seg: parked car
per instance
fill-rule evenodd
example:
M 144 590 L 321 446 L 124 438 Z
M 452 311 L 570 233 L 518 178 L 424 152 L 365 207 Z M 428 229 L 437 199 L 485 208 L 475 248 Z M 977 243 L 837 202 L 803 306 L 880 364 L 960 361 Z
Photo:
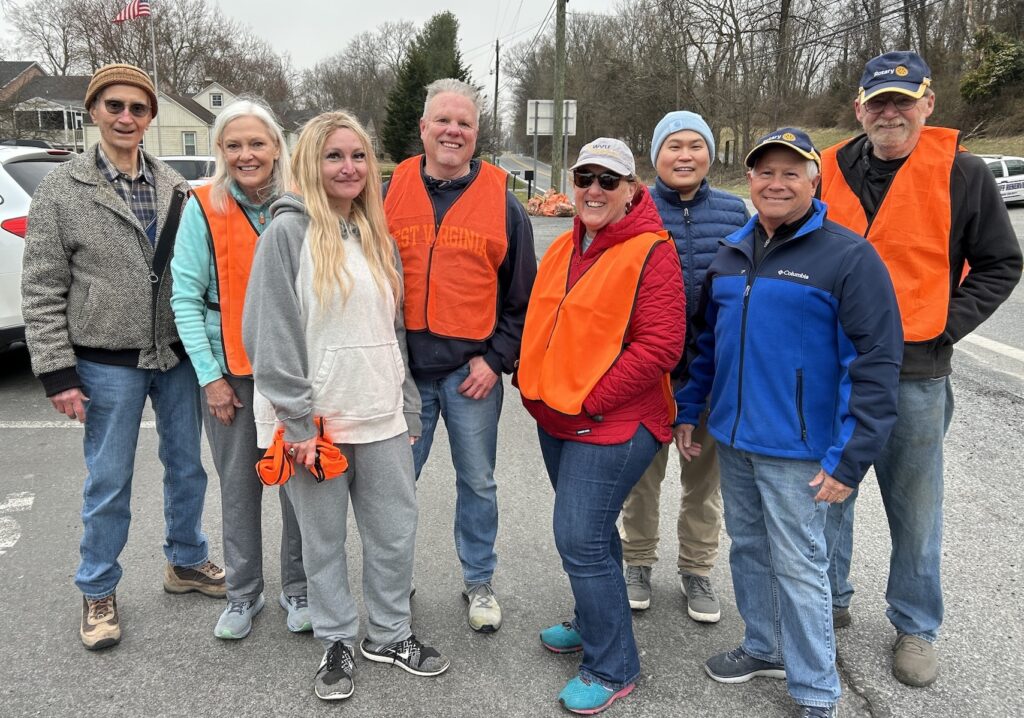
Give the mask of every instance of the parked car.
M 6 349 L 13 343 L 24 339 L 24 324 L 21 312 L 21 271 L 28 212 L 32 196 L 36 188 L 44 176 L 62 162 L 68 161 L 74 156 L 70 152 L 63 150 L 13 146 L 0 146 L 0 350 Z
M 159 158 L 180 174 L 193 187 L 201 186 L 210 182 L 215 170 L 215 158 L 211 156 L 195 156 L 165 156 Z
M 1000 192 L 1005 203 L 1024 201 L 1024 157 L 996 155 L 981 155 L 996 179 Z

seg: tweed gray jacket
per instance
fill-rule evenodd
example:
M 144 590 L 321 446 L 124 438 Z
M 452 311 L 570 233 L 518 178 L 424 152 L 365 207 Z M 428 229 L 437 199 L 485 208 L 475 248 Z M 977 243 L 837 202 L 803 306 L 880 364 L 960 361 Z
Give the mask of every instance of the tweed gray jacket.
M 179 341 L 169 301 L 171 294 L 170 261 L 164 268 L 155 302 L 150 277 L 154 251 L 139 220 L 96 166 L 96 145 L 50 172 L 36 188 L 29 214 L 22 273 L 22 308 L 33 371 L 42 380 L 48 396 L 81 385 L 76 368 L 76 350 L 90 349 L 121 353 L 116 363 L 126 363 L 124 356 L 140 368 L 168 370 L 180 362 L 175 346 Z M 166 221 L 175 188 L 188 193 L 190 187 L 175 171 L 149 154 L 142 153 L 156 183 L 158 238 Z

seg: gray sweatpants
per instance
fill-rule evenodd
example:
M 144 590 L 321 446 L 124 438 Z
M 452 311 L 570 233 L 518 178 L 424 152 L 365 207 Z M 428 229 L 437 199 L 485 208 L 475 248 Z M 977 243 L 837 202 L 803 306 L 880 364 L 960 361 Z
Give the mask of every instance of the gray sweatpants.
M 356 604 L 350 590 L 346 549 L 348 505 L 350 500 L 362 543 L 363 599 L 368 615 L 367 637 L 370 643 L 380 645 L 405 639 L 412 633 L 409 594 L 412 582 L 417 516 L 412 453 L 407 432 L 372 444 L 339 444 L 349 463 L 348 471 L 338 477 L 318 484 L 305 467 L 296 467 L 295 474 L 284 486 L 294 506 L 301 530 L 303 555 L 308 578 L 309 607 L 315 637 L 328 646 L 336 640 L 354 646 L 360 624 Z
M 264 590 L 262 530 L 262 499 L 265 488 L 254 469 L 264 452 L 257 447 L 253 403 L 254 383 L 252 379 L 224 376 L 244 406 L 238 409 L 230 426 L 226 426 L 211 415 L 203 391 L 204 424 L 216 469 L 220 478 L 224 554 L 228 600 L 253 600 Z M 299 526 L 286 492 L 277 488 L 282 511 L 281 562 L 281 582 L 284 593 L 289 596 L 305 595 L 307 591 Z

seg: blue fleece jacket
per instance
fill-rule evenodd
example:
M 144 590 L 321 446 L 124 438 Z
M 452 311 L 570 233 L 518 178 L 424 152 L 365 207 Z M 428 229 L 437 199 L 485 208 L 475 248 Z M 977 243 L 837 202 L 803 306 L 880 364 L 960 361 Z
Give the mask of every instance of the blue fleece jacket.
M 820 461 L 824 471 L 848 486 L 857 486 L 881 449 L 894 425 L 903 338 L 898 308 L 890 277 L 878 254 L 867 241 L 826 218 L 825 204 L 813 199 L 814 212 L 792 237 L 769 249 L 756 269 L 753 264 L 754 218 L 726 239 L 706 274 L 701 308 L 695 319 L 698 331 L 697 356 L 689 367 L 689 381 L 675 394 L 680 413 L 676 423 L 697 424 L 710 393 L 711 410 L 707 426 L 717 440 L 742 450 L 775 457 Z

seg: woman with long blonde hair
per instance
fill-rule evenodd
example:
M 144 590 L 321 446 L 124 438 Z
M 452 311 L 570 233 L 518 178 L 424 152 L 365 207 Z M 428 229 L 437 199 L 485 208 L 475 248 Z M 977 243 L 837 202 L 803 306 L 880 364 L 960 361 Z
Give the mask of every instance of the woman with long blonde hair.
M 314 677 L 314 693 L 323 700 L 347 699 L 353 692 L 353 652 L 359 626 L 356 604 L 350 592 L 345 547 L 348 505 L 351 501 L 363 548 L 363 598 L 370 621 L 359 651 L 370 661 L 394 664 L 417 676 L 436 676 L 448 669 L 449 660 L 411 634 L 410 600 L 417 515 L 411 443 L 420 433 L 420 399 L 411 376 L 406 372 L 407 352 L 401 307 L 402 277 L 397 250 L 384 222 L 379 168 L 367 133 L 353 117 L 343 112 L 328 112 L 311 119 L 302 130 L 293 158 L 294 190 L 272 205 L 273 219 L 257 247 L 243 320 L 243 341 L 252 360 L 257 392 L 255 413 L 259 446 L 269 446 L 278 427 L 283 429 L 284 446 L 297 468 L 285 488 L 294 506 L 302 534 L 313 632 L 327 648 Z M 322 420 L 324 435 L 341 449 L 349 468 L 339 477 L 320 482 L 309 469 L 319 469 L 315 417 Z

